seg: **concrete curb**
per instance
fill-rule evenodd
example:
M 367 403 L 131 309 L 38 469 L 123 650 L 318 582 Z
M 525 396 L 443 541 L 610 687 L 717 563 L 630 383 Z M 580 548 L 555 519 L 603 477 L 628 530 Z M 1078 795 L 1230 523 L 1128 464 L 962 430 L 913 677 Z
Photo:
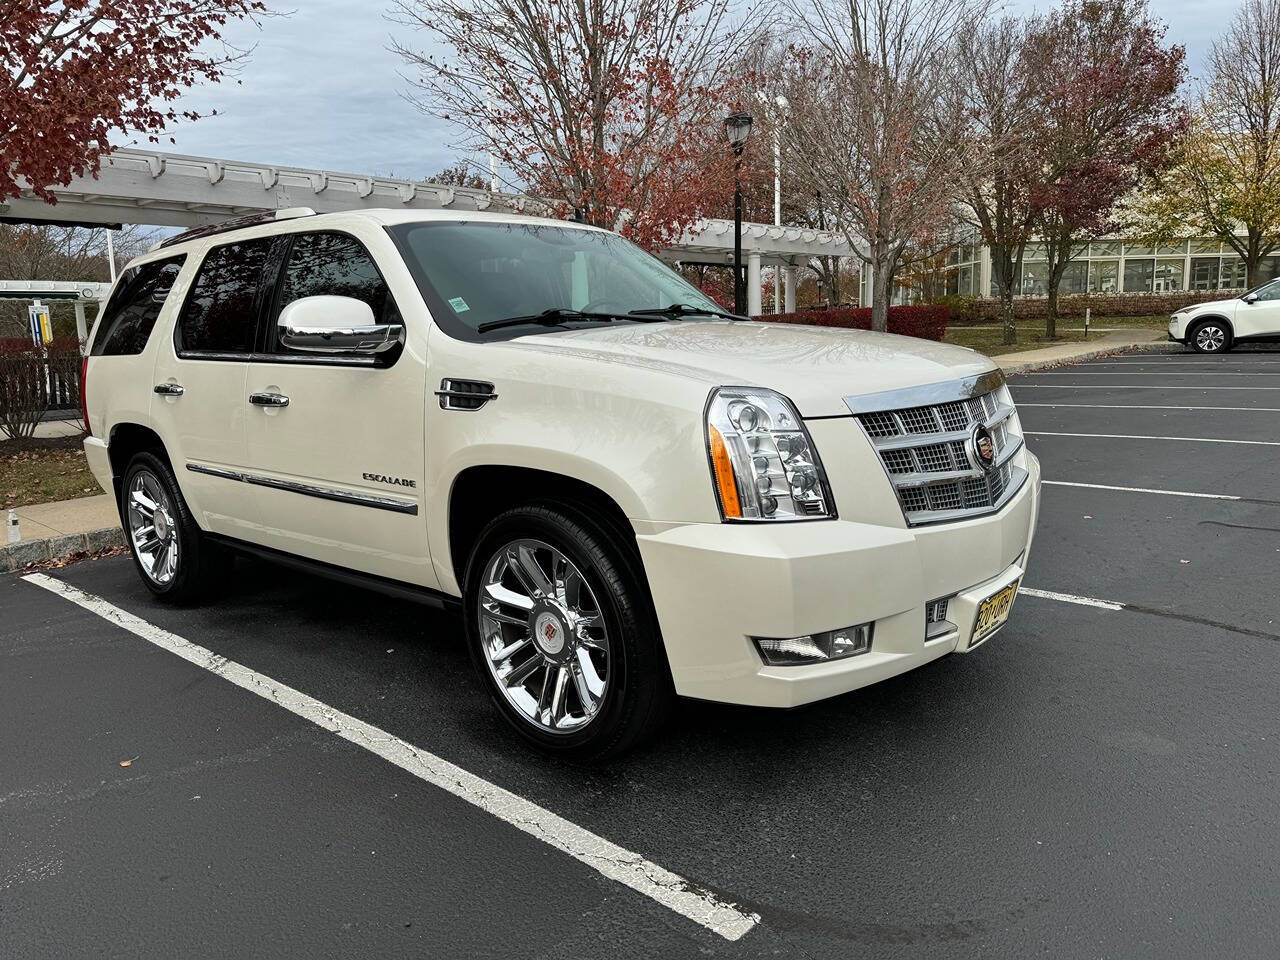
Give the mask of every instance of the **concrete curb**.
M 70 534 L 49 538 L 22 540 L 16 543 L 0 545 L 0 573 L 20 571 L 30 564 L 59 560 L 80 552 L 94 553 L 107 548 L 126 545 L 121 527 L 115 526 L 88 531 L 84 533 Z
M 1112 345 L 1088 352 L 1049 360 L 1023 362 L 1008 366 L 1000 365 L 1006 375 L 1011 375 L 1032 372 L 1134 352 L 1167 352 L 1171 346 L 1178 346 L 1165 341 L 1154 341 L 1149 343 Z M 999 364 L 999 357 L 992 358 Z

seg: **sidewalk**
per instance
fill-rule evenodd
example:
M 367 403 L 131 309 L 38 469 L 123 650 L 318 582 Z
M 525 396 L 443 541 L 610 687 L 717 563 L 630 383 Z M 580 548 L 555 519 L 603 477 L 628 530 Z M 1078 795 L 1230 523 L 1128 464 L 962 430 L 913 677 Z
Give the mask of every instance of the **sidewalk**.
M 20 540 L 16 543 L 0 542 L 0 572 L 20 570 L 28 564 L 56 560 L 77 552 L 96 552 L 103 549 L 125 544 L 113 496 L 102 495 L 14 508 L 19 520 Z
M 1052 367 L 1064 363 L 1081 361 L 1127 349 L 1146 350 L 1170 345 L 1165 331 L 1159 329 L 1129 328 L 1109 330 L 1101 339 L 1078 343 L 1062 343 L 1039 348 L 998 355 L 992 358 L 1007 375 Z

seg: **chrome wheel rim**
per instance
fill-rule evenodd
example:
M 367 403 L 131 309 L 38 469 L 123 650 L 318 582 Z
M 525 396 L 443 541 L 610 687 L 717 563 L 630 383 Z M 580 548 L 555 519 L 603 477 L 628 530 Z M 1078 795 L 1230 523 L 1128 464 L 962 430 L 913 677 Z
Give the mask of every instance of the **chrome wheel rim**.
M 1198 347 L 1206 352 L 1215 352 L 1222 349 L 1225 343 L 1225 332 L 1218 326 L 1206 326 L 1197 331 L 1196 342 Z
M 169 498 L 158 478 L 150 471 L 144 469 L 135 474 L 126 493 L 126 511 L 131 541 L 140 566 L 150 580 L 162 586 L 171 582 L 178 569 L 179 546 L 174 512 Z
M 523 539 L 508 543 L 493 554 L 485 566 L 478 599 L 478 619 L 485 662 L 505 699 L 523 720 L 546 733 L 563 734 L 582 729 L 598 715 L 610 684 L 610 642 L 599 602 L 580 570 L 562 552 L 541 540 Z

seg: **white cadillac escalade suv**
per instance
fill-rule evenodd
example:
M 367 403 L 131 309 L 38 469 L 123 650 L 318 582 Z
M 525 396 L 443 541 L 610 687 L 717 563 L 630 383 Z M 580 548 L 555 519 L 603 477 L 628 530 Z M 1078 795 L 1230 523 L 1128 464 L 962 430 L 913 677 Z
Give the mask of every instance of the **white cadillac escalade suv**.
M 664 265 L 614 234 L 575 223 L 498 215 L 375 210 L 318 216 L 301 209 L 184 233 L 130 264 L 95 324 L 85 370 L 88 460 L 104 488 L 114 491 L 140 579 L 159 598 L 183 602 L 210 593 L 237 552 L 253 553 L 375 588 L 462 608 L 470 655 L 499 713 L 532 743 L 561 755 L 589 761 L 617 753 L 660 724 L 673 694 L 754 706 L 791 707 L 858 688 L 985 642 L 1006 620 L 1027 560 L 1039 506 L 1039 474 L 998 368 L 971 350 L 890 335 L 752 322 L 729 316 Z

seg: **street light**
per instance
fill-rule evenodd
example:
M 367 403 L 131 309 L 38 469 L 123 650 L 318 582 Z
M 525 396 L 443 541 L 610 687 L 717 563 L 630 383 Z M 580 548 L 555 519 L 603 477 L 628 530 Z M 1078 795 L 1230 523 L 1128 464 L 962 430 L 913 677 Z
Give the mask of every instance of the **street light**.
M 740 171 L 741 155 L 749 137 L 752 125 L 752 118 L 750 114 L 740 111 L 729 114 L 724 120 L 724 127 L 727 140 L 735 155 L 734 169 L 734 291 L 735 313 L 741 315 L 746 313 L 745 283 L 743 274 L 741 240 L 742 220 L 742 199 L 740 185 Z

